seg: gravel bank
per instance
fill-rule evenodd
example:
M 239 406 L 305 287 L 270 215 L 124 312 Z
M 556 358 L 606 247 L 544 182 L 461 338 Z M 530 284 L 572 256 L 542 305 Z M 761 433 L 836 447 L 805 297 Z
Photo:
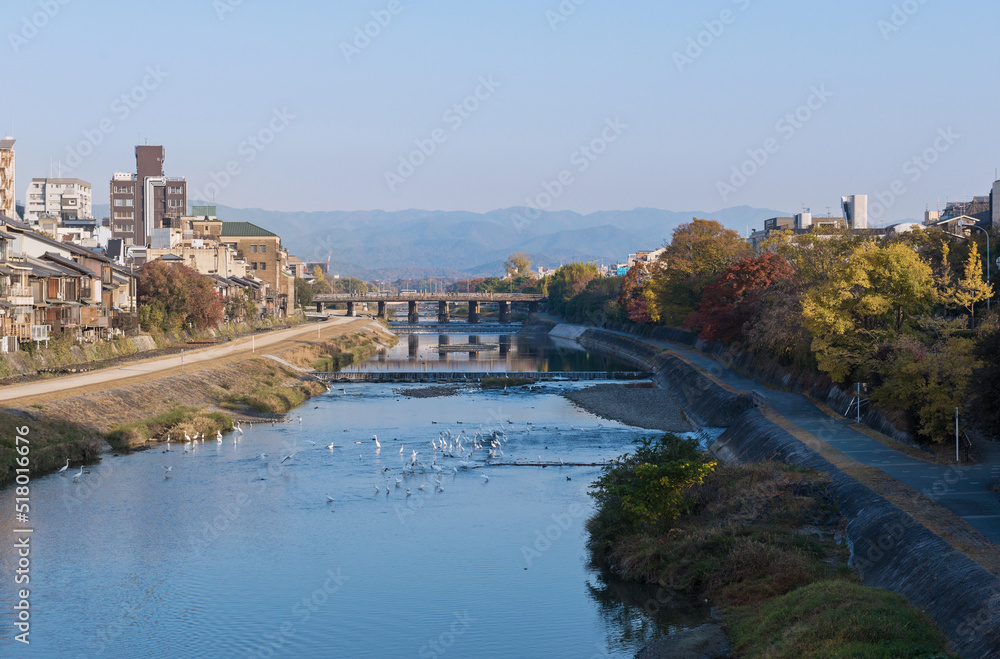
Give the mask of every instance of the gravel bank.
M 640 388 L 623 384 L 603 384 L 576 391 L 566 392 L 563 395 L 584 409 L 601 417 L 638 427 L 669 432 L 689 432 L 695 430 L 669 392 L 655 388 Z
M 394 390 L 395 394 L 413 398 L 429 398 L 450 396 L 455 394 L 463 387 L 460 385 L 444 385 L 440 386 L 431 386 L 419 388 L 400 389 Z

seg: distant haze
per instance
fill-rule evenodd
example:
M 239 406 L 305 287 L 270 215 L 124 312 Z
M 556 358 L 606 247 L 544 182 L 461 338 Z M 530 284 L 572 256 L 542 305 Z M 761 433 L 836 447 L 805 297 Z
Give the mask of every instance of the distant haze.
M 554 267 L 574 261 L 594 261 L 609 265 L 625 261 L 631 252 L 660 248 L 676 226 L 695 218 L 714 219 L 745 236 L 747 228 L 761 228 L 763 220 L 788 213 L 744 206 L 714 212 L 637 209 L 626 211 L 605 211 L 584 215 L 569 211 L 543 212 L 537 220 L 525 221 L 525 209 L 515 208 L 482 213 L 415 210 L 348 212 L 282 212 L 217 206 L 218 218 L 229 221 L 249 221 L 278 234 L 289 251 L 304 260 L 325 262 L 330 254 L 332 273 L 369 279 L 490 276 L 502 274 L 504 258 L 518 250 L 530 254 L 534 266 Z M 107 206 L 95 206 L 95 215 L 107 215 Z

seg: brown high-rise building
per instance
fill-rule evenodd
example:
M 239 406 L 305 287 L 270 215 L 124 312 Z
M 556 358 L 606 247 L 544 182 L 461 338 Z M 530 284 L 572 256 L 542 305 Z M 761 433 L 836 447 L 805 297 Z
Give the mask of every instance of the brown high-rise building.
M 123 239 L 126 245 L 148 246 L 153 229 L 169 227 L 187 213 L 187 181 L 183 178 L 167 178 L 163 174 L 164 151 L 163 146 L 136 146 L 136 174 L 116 173 L 110 183 L 110 205 L 111 225 L 113 237 Z

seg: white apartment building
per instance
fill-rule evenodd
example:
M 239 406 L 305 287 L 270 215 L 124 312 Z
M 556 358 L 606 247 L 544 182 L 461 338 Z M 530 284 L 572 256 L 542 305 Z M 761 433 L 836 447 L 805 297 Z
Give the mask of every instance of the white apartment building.
M 10 136 L 0 140 L 0 214 L 15 219 L 16 208 L 15 197 L 15 156 L 13 148 L 15 139 Z
M 77 178 L 33 178 L 28 187 L 25 199 L 25 221 L 33 224 L 41 217 L 54 217 L 64 220 L 87 219 L 92 218 L 92 187 L 90 183 Z

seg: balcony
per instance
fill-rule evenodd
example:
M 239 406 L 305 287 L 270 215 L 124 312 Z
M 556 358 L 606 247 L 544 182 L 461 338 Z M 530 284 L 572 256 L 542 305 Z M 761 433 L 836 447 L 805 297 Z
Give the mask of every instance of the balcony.
M 6 298 L 9 303 L 16 306 L 32 306 L 34 303 L 34 297 L 29 287 L 21 286 L 10 286 L 6 293 Z

